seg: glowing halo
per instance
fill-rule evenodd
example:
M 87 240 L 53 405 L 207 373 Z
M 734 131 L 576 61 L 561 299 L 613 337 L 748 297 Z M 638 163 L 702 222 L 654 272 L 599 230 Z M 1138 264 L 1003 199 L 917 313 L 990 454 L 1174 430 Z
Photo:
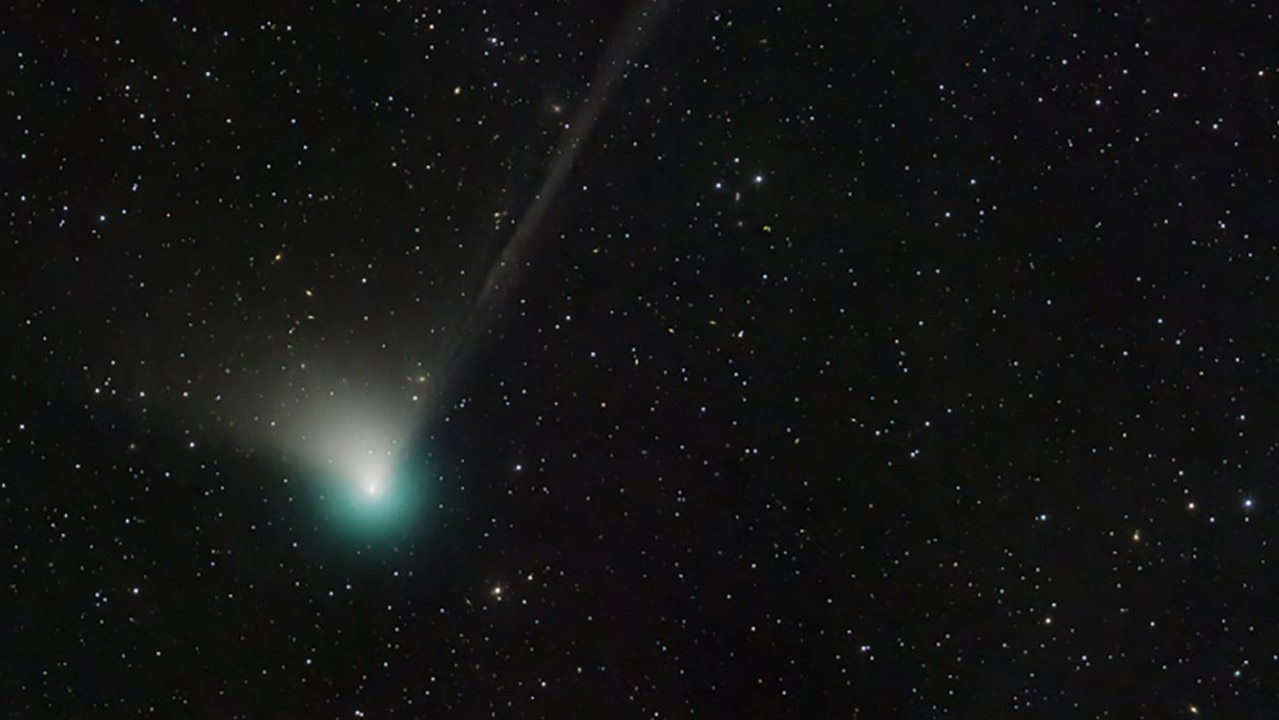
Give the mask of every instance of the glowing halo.
M 430 462 L 415 442 L 413 434 L 420 427 L 414 406 L 389 398 L 348 392 L 323 396 L 310 401 L 296 411 L 275 438 L 292 465 L 301 470 L 306 484 L 313 489 L 314 507 L 321 525 L 333 525 L 344 535 L 364 543 L 393 541 L 412 531 L 424 510 L 429 488 Z

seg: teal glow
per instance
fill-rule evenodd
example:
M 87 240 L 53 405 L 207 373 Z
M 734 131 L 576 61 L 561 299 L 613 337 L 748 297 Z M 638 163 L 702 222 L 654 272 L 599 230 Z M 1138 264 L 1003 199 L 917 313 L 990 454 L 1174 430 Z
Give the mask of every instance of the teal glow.
M 411 536 L 423 520 L 430 494 L 429 486 L 432 481 L 429 462 L 425 457 L 411 455 L 406 457 L 388 456 L 357 463 L 329 466 L 321 475 L 318 485 L 317 507 L 322 523 L 332 528 L 345 538 L 371 544 L 396 541 Z
M 310 399 L 295 408 L 273 432 L 271 440 L 283 450 L 282 460 L 300 479 L 297 498 L 309 506 L 311 528 L 322 543 L 348 548 L 361 556 L 368 550 L 395 551 L 429 535 L 428 508 L 439 505 L 440 472 L 427 445 L 429 441 L 418 405 L 365 389 L 361 393 L 341 392 L 341 387 L 323 396 Z

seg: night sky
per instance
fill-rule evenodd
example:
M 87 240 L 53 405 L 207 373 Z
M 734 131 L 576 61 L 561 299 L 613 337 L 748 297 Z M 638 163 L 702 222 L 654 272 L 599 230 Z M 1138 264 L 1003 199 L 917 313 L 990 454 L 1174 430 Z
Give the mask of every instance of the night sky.
M 959 3 L 707 3 L 702 0 L 112 4 L 14 2 L 0 12 L 0 218 L 0 716 L 8 718 L 1273 718 L 1279 710 L 1279 186 L 1279 24 L 1266 3 Z

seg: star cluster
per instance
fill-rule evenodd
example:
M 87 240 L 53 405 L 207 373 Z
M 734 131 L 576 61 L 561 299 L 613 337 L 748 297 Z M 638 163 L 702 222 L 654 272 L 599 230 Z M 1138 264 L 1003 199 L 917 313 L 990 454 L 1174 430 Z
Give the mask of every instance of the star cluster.
M 91 4 L 72 2 L 14 4 L 0 12 L 4 239 L 0 240 L 0 702 L 11 717 L 1262 718 L 1279 713 L 1273 568 L 1279 463 L 1276 195 L 1276 19 L 1265 3 L 1081 5 L 1038 1 L 986 8 L 964 3 L 410 2 Z

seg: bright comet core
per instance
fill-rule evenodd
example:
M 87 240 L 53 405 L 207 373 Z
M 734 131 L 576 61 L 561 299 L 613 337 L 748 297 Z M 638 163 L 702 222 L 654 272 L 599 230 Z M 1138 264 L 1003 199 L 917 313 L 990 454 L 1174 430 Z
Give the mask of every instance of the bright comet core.
M 274 429 L 272 444 L 279 446 L 292 466 L 299 471 L 311 490 L 318 518 L 323 525 L 339 527 L 345 534 L 364 542 L 393 540 L 411 529 L 421 512 L 429 475 L 428 462 L 412 434 L 421 426 L 414 407 L 391 397 L 378 397 L 371 392 L 330 393 L 307 402 Z

